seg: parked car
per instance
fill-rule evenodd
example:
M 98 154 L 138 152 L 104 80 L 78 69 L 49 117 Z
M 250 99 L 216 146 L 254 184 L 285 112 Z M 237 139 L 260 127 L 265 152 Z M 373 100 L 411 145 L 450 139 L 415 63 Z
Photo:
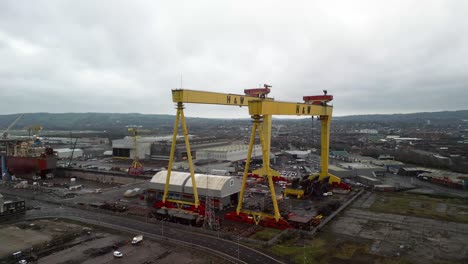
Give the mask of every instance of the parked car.
M 138 235 L 134 237 L 132 241 L 132 245 L 135 245 L 139 243 L 143 240 L 143 235 Z
M 114 257 L 119 258 L 123 257 L 123 254 L 119 251 L 114 251 L 113 254 Z

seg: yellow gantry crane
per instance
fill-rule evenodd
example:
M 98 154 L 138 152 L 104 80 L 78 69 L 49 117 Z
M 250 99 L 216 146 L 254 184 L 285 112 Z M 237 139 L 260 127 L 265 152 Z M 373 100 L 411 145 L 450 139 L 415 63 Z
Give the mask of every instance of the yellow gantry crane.
M 138 176 L 141 174 L 143 174 L 144 170 L 143 166 L 140 162 L 139 160 L 138 147 L 137 139 L 139 138 L 140 130 L 136 127 L 129 127 L 128 130 L 132 137 L 134 145 L 134 154 L 133 161 L 131 165 L 128 170 L 128 174 L 131 175 Z
M 39 125 L 34 125 L 27 127 L 27 130 L 30 137 L 34 136 L 39 137 L 39 132 L 43 130 L 43 126 Z
M 194 170 L 188 134 L 184 112 L 184 103 L 203 104 L 238 106 L 248 106 L 249 101 L 255 100 L 268 101 L 273 101 L 273 98 L 268 98 L 267 95 L 271 86 L 264 85 L 264 88 L 254 89 L 246 89 L 244 95 L 236 94 L 211 92 L 181 89 L 176 89 L 172 90 L 172 97 L 173 101 L 177 106 L 177 110 L 174 128 L 166 181 L 162 202 L 173 202 L 179 205 L 185 204 L 199 207 L 199 199 L 194 174 Z M 180 200 L 168 199 L 168 193 L 170 180 L 176 147 L 176 141 L 180 122 L 182 124 L 185 146 L 186 146 L 187 156 L 193 189 L 194 198 L 193 202 L 184 201 Z M 263 118 L 265 144 L 268 149 L 270 148 L 271 130 L 271 116 L 266 114 Z M 280 176 L 279 172 L 265 166 L 254 172 L 260 175 L 267 175 L 268 170 L 271 175 Z M 269 161 L 270 152 L 265 154 L 265 156 Z
M 246 216 L 252 216 L 255 224 L 259 224 L 262 220 L 266 221 L 266 226 L 276 227 L 272 220 L 279 221 L 281 217 L 278 207 L 275 191 L 271 174 L 267 170 L 267 177 L 272 199 L 274 211 L 274 215 L 272 215 L 261 212 L 242 209 L 246 181 L 248 175 L 253 146 L 257 131 L 259 135 L 262 151 L 264 155 L 263 162 L 264 167 L 268 168 L 270 160 L 264 157 L 270 151 L 269 146 L 265 144 L 266 141 L 265 134 L 271 135 L 271 133 L 264 133 L 262 125 L 264 116 L 282 115 L 297 116 L 318 116 L 321 122 L 321 171 L 319 177 L 319 181 L 328 178 L 329 183 L 340 182 L 340 178 L 328 172 L 329 144 L 330 125 L 331 121 L 333 107 L 326 104 L 334 98 L 326 94 L 322 96 L 304 96 L 304 103 L 254 100 L 248 102 L 249 111 L 254 123 L 252 129 L 245 169 L 242 182 L 240 195 L 236 212 L 237 216 L 242 216 L 241 213 L 245 214 L 244 217 L 240 217 L 235 219 L 234 215 L 227 215 L 228 219 L 248 221 Z M 288 225 L 282 222 L 283 226 Z
M 326 104 L 334 98 L 330 95 L 316 96 L 305 96 L 302 103 L 275 101 L 267 96 L 270 91 L 270 85 L 263 88 L 245 90 L 245 95 L 178 89 L 172 90 L 173 102 L 177 103 L 177 112 L 174 126 L 171 150 L 165 187 L 162 202 L 163 206 L 168 202 L 176 203 L 179 207 L 185 204 L 199 208 L 199 199 L 194 174 L 193 164 L 184 112 L 184 103 L 242 106 L 248 106 L 250 115 L 254 121 L 251 134 L 239 201 L 235 212 L 225 215 L 227 219 L 258 224 L 262 221 L 267 226 L 285 228 L 289 227 L 286 221 L 282 221 L 277 202 L 272 176 L 280 176 L 278 172 L 270 168 L 271 124 L 273 114 L 274 115 L 318 116 L 321 121 L 321 171 L 319 177 L 320 181 L 328 177 L 329 183 L 340 182 L 340 178 L 330 174 L 328 170 L 329 144 L 330 124 L 332 116 L 332 106 Z M 253 149 L 257 132 L 258 132 L 262 150 L 263 168 L 252 172 L 267 177 L 273 203 L 274 215 L 256 211 L 246 210 L 242 208 L 246 182 L 249 172 Z M 194 198 L 193 202 L 172 199 L 168 199 L 169 186 L 176 145 L 176 141 L 180 122 L 182 126 L 193 190 Z

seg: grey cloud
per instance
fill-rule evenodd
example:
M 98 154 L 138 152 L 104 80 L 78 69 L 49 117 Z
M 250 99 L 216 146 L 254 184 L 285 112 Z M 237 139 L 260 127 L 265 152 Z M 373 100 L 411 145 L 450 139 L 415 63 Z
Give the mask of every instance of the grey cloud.
M 25 3 L 14 1 L 0 1 L 0 90 L 3 99 L 0 105 L 0 113 L 37 112 L 111 112 L 174 113 L 170 90 L 179 87 L 182 73 L 184 88 L 235 93 L 266 83 L 273 84 L 272 96 L 279 100 L 300 101 L 303 95 L 316 94 L 327 88 L 335 97 L 334 105 L 336 115 L 466 109 L 468 54 L 467 2 L 462 1 L 380 1 L 302 1 L 291 3 L 284 1 L 171 1 L 160 3 L 148 1 L 39 1 Z M 247 109 L 235 110 L 225 107 L 189 105 L 187 111 L 188 116 L 219 117 L 246 117 Z

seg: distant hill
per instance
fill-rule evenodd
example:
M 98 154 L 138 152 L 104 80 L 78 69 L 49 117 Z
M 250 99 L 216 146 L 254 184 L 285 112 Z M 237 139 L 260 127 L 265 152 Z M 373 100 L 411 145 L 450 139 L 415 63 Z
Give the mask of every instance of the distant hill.
M 460 110 L 456 111 L 427 112 L 403 114 L 381 114 L 359 115 L 355 115 L 338 117 L 334 117 L 335 120 L 344 121 L 367 122 L 413 122 L 430 120 L 433 121 L 438 121 L 442 120 L 446 121 L 451 120 L 455 121 L 464 120 L 468 120 L 468 110 Z
M 35 124 L 41 125 L 48 130 L 109 130 L 113 128 L 123 128 L 128 125 L 138 125 L 148 128 L 152 128 L 160 126 L 173 125 L 174 119 L 174 115 L 158 115 L 131 113 L 27 113 L 22 117 L 14 127 L 14 129 L 22 129 Z M 6 128 L 9 124 L 15 120 L 18 114 L 12 115 L 0 115 L 0 128 Z
M 152 128 L 172 128 L 174 120 L 174 115 L 141 114 L 137 113 L 26 113 L 18 122 L 13 129 L 23 129 L 29 126 L 37 124 L 41 125 L 48 130 L 105 130 L 122 129 L 129 125 L 136 125 L 151 129 Z M 384 115 L 380 114 L 370 115 L 358 115 L 338 117 L 333 118 L 337 121 L 364 122 L 402 123 L 421 123 L 430 120 L 433 122 L 443 123 L 464 120 L 468 120 L 468 110 L 462 110 L 458 111 L 429 112 L 405 114 L 394 114 Z M 233 120 L 202 118 L 187 118 L 187 122 L 197 125 L 202 126 L 206 124 L 217 124 L 227 121 L 232 124 Z M 5 128 L 17 118 L 18 114 L 13 114 L 9 115 L 0 115 L 0 130 Z M 235 119 L 240 124 L 250 124 L 250 119 Z

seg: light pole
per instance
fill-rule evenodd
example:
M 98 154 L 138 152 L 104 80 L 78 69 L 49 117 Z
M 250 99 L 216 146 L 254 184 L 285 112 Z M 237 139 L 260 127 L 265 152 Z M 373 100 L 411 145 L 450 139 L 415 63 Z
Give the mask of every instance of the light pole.
M 303 263 L 305 264 L 306 262 L 306 251 L 305 240 L 303 240 Z
M 239 245 L 240 241 L 239 243 L 240 239 L 240 235 L 238 233 L 237 246 L 238 244 L 237 255 L 238 262 L 240 262 L 240 243 Z
M 161 220 L 161 234 L 164 238 L 163 227 L 164 220 Z
M 238 232 L 239 230 L 236 228 L 234 228 L 234 232 L 236 233 L 237 237 L 237 258 L 239 264 L 240 261 L 240 246 L 239 244 L 240 236 Z

